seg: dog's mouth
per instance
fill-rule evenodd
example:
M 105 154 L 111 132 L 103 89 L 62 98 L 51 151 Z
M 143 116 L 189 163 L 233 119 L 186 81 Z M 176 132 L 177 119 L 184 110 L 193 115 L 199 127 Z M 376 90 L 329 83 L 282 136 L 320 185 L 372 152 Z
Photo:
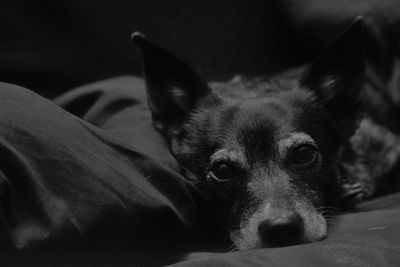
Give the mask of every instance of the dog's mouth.
M 314 209 L 306 208 L 301 205 L 297 205 L 296 209 L 271 208 L 271 205 L 267 204 L 252 214 L 249 218 L 242 221 L 239 229 L 231 232 L 231 239 L 237 249 L 242 250 L 270 247 L 279 247 L 288 246 L 319 241 L 325 238 L 327 234 L 327 224 L 323 215 L 319 213 Z

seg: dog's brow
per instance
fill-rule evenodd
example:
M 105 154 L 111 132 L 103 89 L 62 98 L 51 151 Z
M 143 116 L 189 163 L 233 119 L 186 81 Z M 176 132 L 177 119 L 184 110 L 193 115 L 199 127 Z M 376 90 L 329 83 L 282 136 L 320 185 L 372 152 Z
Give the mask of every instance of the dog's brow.
M 210 157 L 211 162 L 212 161 L 219 159 L 224 158 L 243 164 L 245 163 L 245 159 L 244 154 L 240 151 L 232 149 L 221 149 L 217 151 Z
M 292 147 L 299 144 L 315 144 L 315 142 L 313 138 L 307 134 L 302 132 L 296 132 L 288 135 L 279 140 L 278 145 L 278 150 L 280 155 L 283 156 L 286 154 L 288 148 Z

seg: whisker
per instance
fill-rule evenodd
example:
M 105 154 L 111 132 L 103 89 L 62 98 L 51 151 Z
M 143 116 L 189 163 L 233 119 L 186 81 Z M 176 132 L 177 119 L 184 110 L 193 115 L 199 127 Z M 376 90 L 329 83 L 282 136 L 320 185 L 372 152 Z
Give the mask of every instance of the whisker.
M 318 211 L 322 211 L 320 210 L 325 211 L 339 211 L 339 209 L 335 207 L 331 206 L 320 206 L 322 207 L 317 207 L 316 210 Z
M 335 221 L 327 221 L 327 225 L 330 226 L 335 226 L 339 225 L 339 223 Z
M 235 245 L 232 245 L 228 250 L 228 252 L 235 252 L 239 250 Z
M 333 224 L 331 223 L 338 224 L 337 220 L 335 218 L 331 217 L 327 218 L 325 218 L 325 221 L 329 224 Z
M 337 210 L 339 208 L 332 206 L 321 206 L 317 208 L 328 209 L 333 209 Z

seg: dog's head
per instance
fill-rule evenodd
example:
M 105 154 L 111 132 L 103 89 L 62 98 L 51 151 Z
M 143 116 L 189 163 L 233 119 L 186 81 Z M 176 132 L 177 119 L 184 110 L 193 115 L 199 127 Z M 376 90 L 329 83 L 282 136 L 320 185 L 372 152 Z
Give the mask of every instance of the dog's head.
M 332 47 L 315 60 L 302 75 L 298 84 L 289 90 L 277 90 L 262 97 L 246 99 L 230 99 L 216 95 L 199 75 L 171 53 L 147 41 L 142 35 L 135 33 L 133 38 L 143 52 L 143 66 L 147 86 L 148 102 L 154 125 L 167 139 L 172 153 L 186 173 L 187 177 L 193 179 L 212 196 L 209 208 L 214 210 L 221 224 L 230 234 L 232 240 L 239 249 L 288 245 L 324 239 L 327 233 L 327 224 L 323 213 L 324 207 L 333 205 L 340 190 L 337 172 L 337 156 L 339 148 L 354 132 L 358 126 L 362 99 L 361 87 L 364 70 L 363 56 L 361 44 L 361 21 L 355 21 Z

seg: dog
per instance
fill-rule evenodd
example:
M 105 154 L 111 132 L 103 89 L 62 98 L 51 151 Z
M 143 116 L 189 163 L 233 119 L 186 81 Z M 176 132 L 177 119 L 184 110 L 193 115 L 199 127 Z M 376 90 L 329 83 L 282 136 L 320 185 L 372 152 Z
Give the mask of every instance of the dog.
M 196 184 L 204 196 L 210 220 L 214 221 L 228 233 L 231 241 L 237 249 L 244 250 L 265 247 L 279 247 L 323 240 L 327 235 L 331 209 L 342 207 L 374 195 L 377 186 L 370 182 L 372 176 L 371 167 L 363 159 L 368 156 L 370 147 L 365 144 L 365 140 L 377 140 L 381 147 L 391 147 L 398 142 L 397 136 L 382 139 L 383 132 L 389 134 L 384 128 L 376 126 L 367 119 L 363 119 L 363 87 L 365 68 L 362 39 L 362 18 L 357 18 L 336 41 L 333 45 L 314 60 L 299 76 L 290 74 L 267 80 L 262 79 L 244 80 L 239 77 L 227 83 L 208 83 L 183 61 L 170 52 L 149 41 L 139 32 L 133 33 L 132 38 L 142 52 L 144 77 L 146 82 L 148 102 L 154 127 L 167 139 L 170 151 L 180 165 L 185 176 Z M 385 158 L 369 155 L 372 161 L 387 162 Z M 358 180 L 359 173 L 363 178 Z M 392 160 L 393 167 L 396 160 Z

